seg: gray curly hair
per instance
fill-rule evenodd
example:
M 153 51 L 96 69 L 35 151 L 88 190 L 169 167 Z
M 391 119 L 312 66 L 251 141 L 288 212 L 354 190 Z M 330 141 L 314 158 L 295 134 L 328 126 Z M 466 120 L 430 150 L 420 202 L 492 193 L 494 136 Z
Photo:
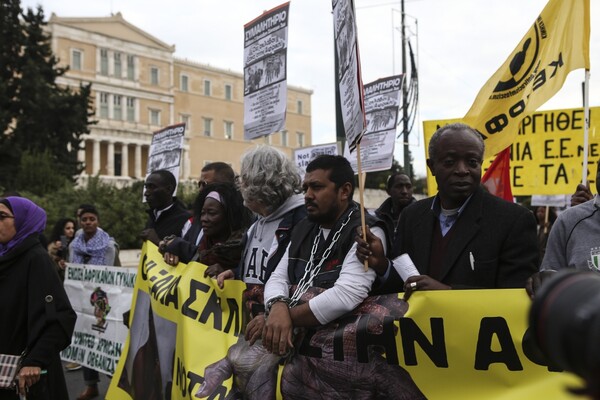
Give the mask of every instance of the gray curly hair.
M 241 182 L 241 192 L 245 201 L 255 201 L 266 207 L 270 213 L 279 208 L 290 196 L 301 192 L 301 180 L 298 169 L 290 159 L 282 152 L 272 147 L 265 145 L 261 145 L 246 152 L 242 158 L 240 178 Z

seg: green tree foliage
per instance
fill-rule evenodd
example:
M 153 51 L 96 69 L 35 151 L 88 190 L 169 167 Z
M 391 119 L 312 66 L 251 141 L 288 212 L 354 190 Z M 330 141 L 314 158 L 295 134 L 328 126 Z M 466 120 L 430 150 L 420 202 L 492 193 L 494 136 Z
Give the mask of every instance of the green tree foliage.
M 392 167 L 388 170 L 373 172 L 368 172 L 366 175 L 365 188 L 372 189 L 380 189 L 385 190 L 388 177 L 395 172 L 404 172 L 403 168 L 396 159 L 393 159 Z
M 25 150 L 21 156 L 20 165 L 17 175 L 17 180 L 19 188 L 27 188 L 27 190 L 41 196 L 54 191 L 65 186 L 71 186 L 71 183 L 64 175 L 58 174 L 54 171 L 55 166 L 50 151 L 47 149 L 42 152 L 33 152 L 29 150 Z
M 45 154 L 51 164 L 52 172 L 71 181 L 81 172 L 82 166 L 77 160 L 77 153 L 80 147 L 82 134 L 89 133 L 88 125 L 93 114 L 90 95 L 91 85 L 82 86 L 76 91 L 58 85 L 56 79 L 64 75 L 66 70 L 57 66 L 58 61 L 52 53 L 49 35 L 44 32 L 44 15 L 40 6 L 34 11 L 29 9 L 25 12 L 21 9 L 20 0 L 3 0 L 0 4 L 0 132 L 0 173 L 3 186 L 16 190 L 28 190 L 28 182 L 20 182 L 18 178 L 19 174 L 31 175 L 20 170 L 25 167 L 33 166 L 29 162 L 22 163 L 22 156 Z M 37 171 L 41 167 L 33 165 Z

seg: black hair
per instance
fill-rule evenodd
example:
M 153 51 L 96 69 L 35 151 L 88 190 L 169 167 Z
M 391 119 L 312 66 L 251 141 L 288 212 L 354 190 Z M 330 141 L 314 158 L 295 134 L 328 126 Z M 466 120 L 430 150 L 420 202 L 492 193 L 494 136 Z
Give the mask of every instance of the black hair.
M 235 179 L 235 174 L 231 166 L 224 162 L 212 162 L 207 164 L 202 168 L 201 172 L 214 171 L 216 176 L 217 174 L 220 179 L 218 180 L 222 181 L 234 183 Z
M 251 213 L 243 204 L 243 199 L 241 193 L 234 184 L 225 182 L 215 182 L 205 186 L 203 190 L 198 195 L 194 204 L 194 218 L 200 220 L 201 212 L 208 194 L 214 191 L 218 193 L 221 199 L 221 203 L 224 209 L 226 221 L 230 229 L 230 233 L 243 229 L 247 229 L 251 224 Z
M 388 176 L 386 183 L 386 190 L 389 192 L 394 184 L 396 177 L 401 176 L 399 175 L 404 175 L 408 177 L 410 182 L 410 177 L 403 172 L 395 172 Z
M 160 169 L 152 172 L 150 175 L 154 175 L 155 174 L 160 176 L 162 181 L 166 186 L 171 186 L 173 192 L 177 186 L 177 182 L 175 176 L 169 171 L 165 169 Z
M 330 171 L 329 176 L 330 181 L 334 182 L 336 189 L 338 189 L 346 183 L 350 183 L 352 187 L 350 197 L 351 199 L 355 186 L 355 175 L 350 163 L 346 158 L 340 155 L 320 155 L 314 159 L 307 165 L 306 170 L 307 173 L 320 169 Z
M 61 236 L 64 235 L 64 228 L 68 222 L 69 222 L 73 223 L 75 228 L 77 226 L 76 222 L 71 218 L 62 218 L 57 221 L 52 230 L 51 234 L 49 238 L 49 242 L 52 242 L 59 241 Z
M 94 206 L 88 205 L 85 206 L 80 208 L 80 214 L 79 212 L 78 218 L 82 218 L 80 217 L 85 213 L 90 213 L 96 215 L 99 219 L 99 214 L 97 210 Z

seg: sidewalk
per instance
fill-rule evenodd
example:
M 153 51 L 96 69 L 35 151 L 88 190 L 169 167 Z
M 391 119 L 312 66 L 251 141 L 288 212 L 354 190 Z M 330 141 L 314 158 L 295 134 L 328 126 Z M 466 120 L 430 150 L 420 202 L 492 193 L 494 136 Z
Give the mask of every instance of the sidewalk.
M 68 371 L 64 370 L 65 378 L 67 385 L 70 400 L 75 400 L 77 397 L 84 389 L 83 373 L 81 369 L 76 371 Z M 111 377 L 100 373 L 100 381 L 98 385 L 100 395 L 95 399 L 105 399 L 106 393 L 108 389 L 110 383 Z M 67 363 L 63 362 L 63 367 Z

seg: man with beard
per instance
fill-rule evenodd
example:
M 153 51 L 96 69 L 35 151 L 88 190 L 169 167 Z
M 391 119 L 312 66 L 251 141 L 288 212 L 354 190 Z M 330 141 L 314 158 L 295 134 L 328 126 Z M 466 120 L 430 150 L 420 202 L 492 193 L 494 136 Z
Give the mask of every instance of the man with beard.
M 394 254 L 408 254 L 420 274 L 408 278 L 404 283 L 394 269 L 390 269 L 385 289 L 380 288 L 379 293 L 404 291 L 407 299 L 414 290 L 441 290 L 467 288 L 513 288 L 524 287 L 529 276 L 537 270 L 539 256 L 536 231 L 536 222 L 532 213 L 524 207 L 503 200 L 486 192 L 480 184 L 485 142 L 477 131 L 466 125 L 458 123 L 442 127 L 431 137 L 427 164 L 438 185 L 438 195 L 417 202 L 404 210 L 401 216 L 398 231 L 399 239 Z M 367 231 L 367 242 L 357 237 L 358 244 L 357 253 L 359 259 L 377 265 L 384 264 L 384 250 L 376 237 Z
M 388 236 L 392 239 L 392 243 L 395 243 L 397 229 L 401 214 L 405 207 L 417 201 L 413 196 L 413 192 L 412 183 L 409 177 L 405 174 L 399 172 L 395 172 L 387 178 L 386 191 L 390 197 L 384 201 L 381 205 L 375 212 L 376 216 L 386 223 Z
M 144 196 L 150 208 L 147 210 L 149 217 L 145 228 L 142 232 L 141 236 L 143 240 L 149 240 L 158 246 L 161 239 L 167 236 L 172 235 L 179 236 L 184 225 L 191 215 L 177 198 L 173 196 L 177 185 L 176 180 L 172 173 L 167 170 L 155 170 L 146 179 L 144 186 L 145 187 Z

